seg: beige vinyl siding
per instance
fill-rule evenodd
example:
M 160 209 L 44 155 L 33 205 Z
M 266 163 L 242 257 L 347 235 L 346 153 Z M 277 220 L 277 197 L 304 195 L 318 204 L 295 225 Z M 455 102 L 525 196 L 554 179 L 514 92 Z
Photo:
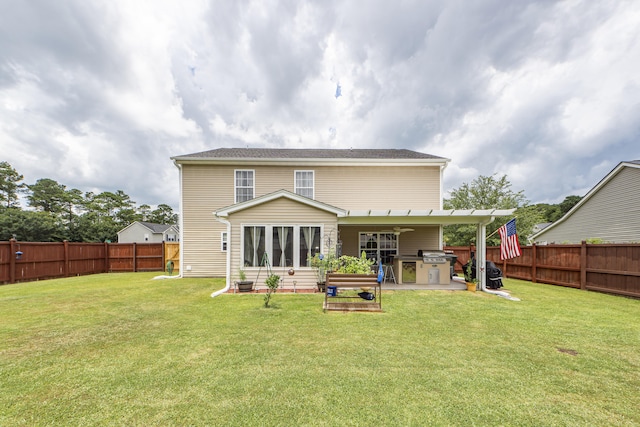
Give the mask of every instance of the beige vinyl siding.
M 183 275 L 187 277 L 224 277 L 226 273 L 226 253 L 220 250 L 220 233 L 226 230 L 226 226 L 215 220 L 213 212 L 219 208 L 233 204 L 234 200 L 234 167 L 214 167 L 202 165 L 183 165 L 182 171 L 183 231 L 183 250 L 182 254 L 184 268 Z M 187 270 L 187 266 L 191 266 L 191 271 Z
M 327 236 L 331 233 L 336 234 L 337 224 L 335 215 L 288 199 L 281 198 L 252 208 L 240 211 L 230 215 L 229 219 L 232 225 L 231 239 L 231 271 L 232 279 L 237 280 L 237 272 L 241 262 L 241 230 L 244 225 L 304 225 L 321 227 L 321 236 L 324 245 Z M 306 283 L 307 285 L 315 283 L 315 272 L 310 268 L 306 267 L 296 268 L 293 276 L 288 275 L 288 268 L 273 267 L 274 272 L 289 282 L 295 280 L 301 284 Z M 249 280 L 256 280 L 259 270 L 261 275 L 255 284 L 262 288 L 266 275 L 266 268 L 246 267 L 245 271 Z
M 398 255 L 407 255 L 416 256 L 419 249 L 439 249 L 439 226 L 420 226 L 412 227 L 415 231 L 401 233 L 398 237 Z M 359 239 L 359 232 L 380 232 L 391 228 L 387 226 L 370 226 L 365 225 L 361 226 L 340 226 L 340 238 L 342 242 L 342 253 L 345 255 L 356 256 L 360 256 Z
M 316 168 L 316 199 L 334 206 L 349 210 L 372 209 L 440 209 L 440 169 L 436 167 L 422 167 L 402 166 L 400 167 L 332 167 Z
M 294 184 L 295 170 L 313 170 L 315 182 L 315 199 L 333 206 L 348 210 L 371 209 L 440 209 L 440 167 L 399 166 L 391 167 L 360 167 L 356 166 L 342 167 L 301 167 L 293 165 L 291 166 L 265 166 L 247 167 L 255 170 L 256 197 L 283 189 L 294 193 Z
M 421 226 L 419 227 L 411 227 L 416 231 L 412 232 L 405 232 L 400 235 L 399 250 L 401 255 L 406 255 L 417 256 L 418 250 L 438 250 L 440 247 L 440 226 Z
M 250 169 L 255 171 L 255 197 L 283 189 L 294 193 L 295 170 L 314 170 L 315 200 L 346 210 L 375 209 L 440 209 L 440 168 L 431 166 L 395 166 L 391 167 L 351 166 L 347 167 L 329 166 L 302 166 L 292 163 L 291 166 L 238 165 L 204 165 L 182 164 L 182 232 L 184 275 L 190 277 L 226 276 L 226 253 L 220 250 L 220 233 L 226 230 L 226 226 L 215 220 L 213 212 L 234 204 L 235 169 Z M 297 223 L 302 220 L 294 208 L 294 213 L 285 209 L 279 213 L 280 218 L 289 218 Z M 234 218 L 253 215 L 262 221 L 260 208 L 235 214 Z M 334 224 L 335 216 L 323 212 L 321 216 L 329 216 Z M 301 205 L 297 210 L 307 211 L 308 207 Z M 231 271 L 235 271 L 238 263 L 234 262 Z M 276 209 L 270 205 L 268 209 Z
M 611 243 L 640 242 L 640 168 L 624 167 L 585 202 L 562 222 L 537 237 L 537 242 L 557 243 L 579 243 L 584 240 L 595 238 Z

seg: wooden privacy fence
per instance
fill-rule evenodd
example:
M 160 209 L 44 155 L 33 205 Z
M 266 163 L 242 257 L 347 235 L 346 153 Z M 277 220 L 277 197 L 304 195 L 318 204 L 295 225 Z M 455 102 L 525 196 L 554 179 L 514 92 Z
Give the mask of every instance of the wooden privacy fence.
M 492 261 L 501 269 L 504 277 L 513 278 L 541 283 L 609 293 L 640 298 L 640 244 L 589 244 L 582 242 L 581 244 L 563 245 L 541 245 L 525 246 L 521 248 L 522 256 L 513 259 L 500 261 L 500 247 L 487 247 L 487 260 Z M 462 272 L 462 267 L 470 257 L 473 247 L 445 247 L 459 257 L 455 270 Z
M 61 242 L 51 243 L 29 242 L 19 242 L 13 240 L 6 242 L 0 242 L 0 284 L 12 283 L 99 273 L 112 272 L 164 271 L 166 267 L 166 253 L 170 254 L 175 266 L 173 270 L 177 270 L 179 263 L 179 243 L 85 243 Z

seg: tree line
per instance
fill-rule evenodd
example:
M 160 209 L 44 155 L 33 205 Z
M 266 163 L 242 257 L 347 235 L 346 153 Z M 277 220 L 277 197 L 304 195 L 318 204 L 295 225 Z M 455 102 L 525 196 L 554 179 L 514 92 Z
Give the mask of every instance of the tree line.
M 144 221 L 163 224 L 177 224 L 177 215 L 168 204 L 159 204 L 155 209 L 146 204 L 139 205 L 120 189 L 114 192 L 105 191 L 98 194 L 82 191 L 74 188 L 70 189 L 52 179 L 42 178 L 30 185 L 23 182 L 24 177 L 7 162 L 3 160 L 0 164 L 0 242 L 14 238 L 21 241 L 32 241 L 49 242 L 53 241 L 94 242 L 117 241 L 117 232 L 135 221 Z M 32 209 L 26 210 L 19 205 L 20 194 L 24 194 L 28 205 Z
M 520 245 L 525 246 L 530 244 L 529 239 L 533 234 L 534 225 L 555 222 L 563 216 L 580 201 L 583 197 L 572 195 L 566 197 L 560 204 L 549 204 L 543 203 L 531 204 L 526 198 L 523 190 L 513 191 L 506 175 L 500 177 L 493 176 L 481 176 L 469 183 L 465 183 L 451 192 L 451 197 L 443 201 L 444 209 L 515 209 L 516 225 Z M 444 226 L 443 236 L 446 245 L 453 246 L 467 246 L 471 244 L 476 244 L 476 225 L 459 225 Z M 496 231 L 513 217 L 498 218 L 487 226 L 487 246 L 496 246 L 500 245 L 500 237 Z

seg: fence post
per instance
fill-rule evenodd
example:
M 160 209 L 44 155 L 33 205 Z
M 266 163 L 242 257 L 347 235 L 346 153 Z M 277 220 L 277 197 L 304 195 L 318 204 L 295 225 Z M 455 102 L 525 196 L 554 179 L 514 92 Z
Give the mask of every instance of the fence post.
M 587 254 L 587 243 L 583 240 L 581 244 L 580 268 L 580 289 L 586 290 L 586 286 Z
M 166 251 L 165 242 L 163 239 L 162 244 L 162 271 L 166 271 Z
M 69 265 L 69 250 L 68 241 L 64 239 L 63 243 L 64 251 L 63 249 L 64 254 L 63 275 L 65 277 L 69 277 L 70 266 Z
M 531 269 L 532 275 L 532 282 L 535 283 L 537 282 L 537 270 L 536 272 L 537 266 L 537 247 L 535 242 L 533 243 L 532 244 L 532 271 Z
M 133 272 L 137 272 L 137 253 L 136 248 L 137 250 L 136 243 L 135 241 L 133 244 L 133 255 L 132 253 L 133 259 Z
M 9 281 L 10 285 L 15 283 L 16 269 L 16 257 L 15 252 L 16 252 L 15 248 L 16 240 L 12 238 L 13 239 L 10 239 L 9 270 L 10 268 L 9 275 Z
M 106 241 L 103 243 L 104 247 L 104 266 L 105 271 L 103 272 L 107 273 L 111 271 L 110 261 L 109 254 L 109 245 Z

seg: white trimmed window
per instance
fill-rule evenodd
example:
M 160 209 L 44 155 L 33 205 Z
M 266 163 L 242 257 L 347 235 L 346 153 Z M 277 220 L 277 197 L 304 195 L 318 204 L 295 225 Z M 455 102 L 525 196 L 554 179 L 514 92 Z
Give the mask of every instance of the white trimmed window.
M 221 250 L 222 252 L 226 252 L 227 251 L 228 243 L 228 233 L 226 232 L 221 232 Z
M 312 199 L 314 198 L 314 171 L 310 170 L 299 170 L 295 172 L 295 193 L 302 196 Z
M 267 259 L 272 268 L 299 268 L 308 266 L 308 258 L 321 251 L 321 227 L 304 225 L 244 225 L 242 229 L 242 264 L 246 267 L 255 267 L 264 266 Z
M 366 254 L 367 258 L 376 260 L 382 260 L 382 264 L 389 264 L 397 254 L 398 250 L 397 240 L 397 236 L 393 233 L 367 232 L 359 233 L 359 240 L 360 254 L 363 250 Z
M 271 265 L 274 267 L 293 267 L 293 253 L 294 239 L 293 226 L 272 226 L 271 259 Z
M 309 259 L 317 254 L 321 252 L 321 228 L 316 226 L 300 226 L 299 239 L 299 267 L 309 267 Z
M 245 201 L 250 200 L 254 198 L 254 186 L 255 188 L 254 171 L 252 170 L 235 170 L 235 203 L 239 203 Z
M 266 252 L 266 239 L 265 226 L 243 226 L 243 259 L 242 264 L 246 267 L 258 267 L 262 265 L 262 261 Z

